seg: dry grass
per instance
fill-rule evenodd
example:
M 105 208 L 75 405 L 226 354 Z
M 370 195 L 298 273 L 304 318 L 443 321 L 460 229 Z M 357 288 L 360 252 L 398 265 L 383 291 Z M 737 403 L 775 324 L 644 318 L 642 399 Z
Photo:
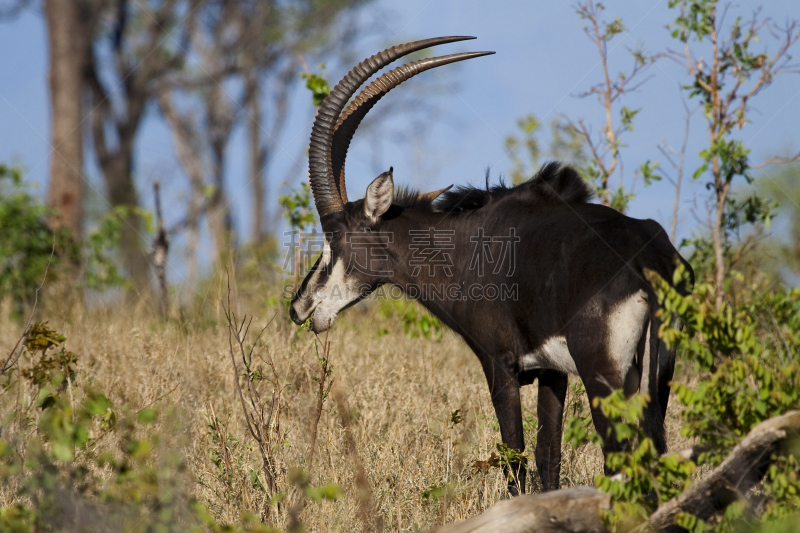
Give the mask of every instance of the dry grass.
M 507 495 L 500 469 L 477 473 L 472 463 L 488 457 L 499 438 L 488 389 L 476 358 L 459 338 L 447 332 L 440 341 L 407 338 L 396 320 L 379 318 L 368 302 L 347 312 L 330 334 L 334 389 L 323 405 L 310 484 L 334 483 L 342 488 L 343 494 L 336 502 L 307 503 L 299 517 L 308 531 L 348 531 L 376 526 L 363 524 L 364 502 L 368 500 L 386 530 L 407 532 L 476 515 Z M 319 363 L 313 334 L 298 331 L 281 308 L 240 302 L 239 314 L 246 310 L 254 314 L 253 330 L 259 329 L 278 313 L 254 350 L 255 360 L 273 360 L 282 390 L 279 426 L 271 429 L 279 439 L 273 455 L 277 484 L 290 494 L 280 505 L 267 505 L 264 493 L 250 481 L 250 470 L 261 473 L 261 458 L 247 430 L 235 390 L 224 317 L 215 305 L 207 305 L 211 317 L 191 323 L 160 323 L 154 313 L 128 306 L 75 310 L 67 316 L 45 311 L 43 319 L 67 337 L 67 348 L 79 354 L 77 390 L 88 385 L 105 393 L 115 405 L 134 410 L 150 404 L 165 415 L 154 429 L 168 446 L 178 447 L 188 467 L 187 487 L 221 522 L 237 522 L 243 510 L 264 517 L 275 526 L 285 528 L 298 497 L 289 480 L 292 467 L 306 465 L 318 396 Z M 599 450 L 586 447 L 576 452 L 565 445 L 562 485 L 590 484 L 602 467 Z M 219 432 L 235 437 L 239 443 L 219 469 L 212 461 L 212 450 L 220 453 Z M 674 401 L 668 423 L 670 448 L 682 447 Z M 523 415 L 535 417 L 536 387 L 523 388 Z M 2 345 L 11 347 L 18 325 L 7 321 L 2 328 Z M 357 464 L 362 464 L 369 487 L 356 485 Z M 211 408 L 224 424 L 213 431 L 208 425 Z M 464 419 L 455 425 L 450 421 L 451 413 L 460 409 Z M 271 385 L 264 379 L 264 397 L 271 398 Z M 530 450 L 535 436 L 530 430 L 527 440 Z M 113 450 L 113 441 L 99 444 Z M 378 327 L 389 330 L 379 337 Z

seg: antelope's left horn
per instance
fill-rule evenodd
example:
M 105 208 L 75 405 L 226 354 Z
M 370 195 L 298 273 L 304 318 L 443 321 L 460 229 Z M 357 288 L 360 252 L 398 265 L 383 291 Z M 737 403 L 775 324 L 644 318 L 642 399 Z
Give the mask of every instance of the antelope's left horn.
M 494 54 L 494 52 L 471 52 L 424 59 L 403 65 L 383 74 L 358 94 L 339 118 L 333 136 L 331 148 L 331 158 L 333 174 L 343 201 L 348 202 L 345 184 L 345 161 L 350 143 L 360 123 L 372 107 L 386 94 L 400 84 L 418 74 L 427 70 L 452 63 L 486 55 Z

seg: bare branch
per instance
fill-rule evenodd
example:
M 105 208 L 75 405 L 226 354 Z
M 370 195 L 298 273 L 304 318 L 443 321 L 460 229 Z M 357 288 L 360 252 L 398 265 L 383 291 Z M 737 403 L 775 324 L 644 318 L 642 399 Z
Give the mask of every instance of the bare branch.
M 10 4 L 0 7 L 0 21 L 6 21 L 17 17 L 34 2 L 31 0 L 13 0 Z
M 677 226 L 681 186 L 683 175 L 684 164 L 690 131 L 691 117 L 694 111 L 689 109 L 685 100 L 682 95 L 682 101 L 685 112 L 685 124 L 683 141 L 679 155 L 678 164 L 676 168 L 677 173 L 676 180 L 676 189 L 670 235 L 671 242 L 675 243 L 676 239 Z
M 792 156 L 788 157 L 773 157 L 761 163 L 754 165 L 749 166 L 752 169 L 756 169 L 765 167 L 772 164 L 788 164 L 796 161 L 800 159 L 800 152 Z

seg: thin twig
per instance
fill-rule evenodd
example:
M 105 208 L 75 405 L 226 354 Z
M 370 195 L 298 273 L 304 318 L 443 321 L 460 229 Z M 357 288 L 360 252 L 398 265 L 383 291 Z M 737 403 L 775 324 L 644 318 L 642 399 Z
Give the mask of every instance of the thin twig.
M 323 343 L 323 355 L 319 362 L 320 364 L 320 370 L 319 383 L 315 415 L 312 422 L 311 440 L 308 457 L 308 472 L 310 477 L 312 471 L 314 455 L 317 438 L 319 421 L 321 417 L 324 400 L 326 396 L 325 385 L 328 373 L 330 350 L 330 343 L 328 339 L 329 328 L 326 332 L 325 339 Z M 317 356 L 319 359 L 319 353 L 315 346 Z
M 153 400 L 138 411 L 137 410 L 137 414 L 144 410 L 148 408 L 165 397 L 169 395 L 180 387 L 181 383 L 177 383 L 172 389 L 158 397 Z
M 671 241 L 675 244 L 677 228 L 677 220 L 678 216 L 681 186 L 683 175 L 685 157 L 690 133 L 690 119 L 694 111 L 689 109 L 685 100 L 681 94 L 683 106 L 686 112 L 685 119 L 685 126 L 684 137 L 676 169 L 677 173 L 676 180 L 676 190 L 673 211 L 673 216 L 670 235 Z
M 800 159 L 800 152 L 790 157 L 773 157 L 759 164 L 750 166 L 751 169 L 755 169 L 762 168 L 769 165 L 774 164 L 786 164 L 794 162 Z
M 228 322 L 229 338 L 229 352 L 234 372 L 234 385 L 241 404 L 249 432 L 254 439 L 260 444 L 261 440 L 257 434 L 251 423 L 249 413 L 245 399 L 239 383 L 239 376 L 234 353 L 233 340 L 234 332 L 238 338 L 238 333 L 234 324 L 230 307 L 230 281 L 228 277 L 227 307 L 223 306 L 225 316 Z
M 279 437 L 279 424 L 281 388 L 280 379 L 271 357 L 266 363 L 271 367 L 273 376 L 272 382 L 273 388 L 272 396 L 268 411 L 260 392 L 254 384 L 254 374 L 251 369 L 252 357 L 256 344 L 267 328 L 275 319 L 277 312 L 261 330 L 249 350 L 245 349 L 245 343 L 253 318 L 245 315 L 239 321 L 231 306 L 231 296 L 230 277 L 227 275 L 227 302 L 222 300 L 221 305 L 228 324 L 229 338 L 229 353 L 234 371 L 234 385 L 241 404 L 248 430 L 258 446 L 262 461 L 262 470 L 266 480 L 268 493 L 273 495 L 277 492 L 276 469 L 273 454 L 273 439 L 271 435 L 271 427 Z M 239 382 L 240 376 L 236 365 L 236 345 L 245 367 L 247 399 Z M 265 506 L 263 515 L 265 519 L 269 512 L 269 506 Z
M 209 402 L 208 404 L 214 424 L 214 429 L 217 435 L 223 454 L 223 459 L 225 466 L 225 475 L 227 484 L 230 486 L 230 481 L 231 463 L 226 443 L 228 438 L 223 434 L 220 421 L 216 415 L 213 405 Z M 225 434 L 227 434 L 227 430 L 226 428 Z

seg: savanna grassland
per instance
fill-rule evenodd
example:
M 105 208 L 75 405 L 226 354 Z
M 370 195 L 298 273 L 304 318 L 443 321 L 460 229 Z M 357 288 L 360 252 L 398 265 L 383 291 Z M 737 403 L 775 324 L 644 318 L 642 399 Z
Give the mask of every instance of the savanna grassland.
M 39 146 L 51 159 L 46 196 L 37 191 L 30 174 L 45 161 L 0 162 L 0 532 L 249 532 L 418 531 L 478 515 L 509 494 L 503 467 L 526 461 L 537 440 L 536 387 L 522 388 L 526 457 L 503 446 L 483 371 L 467 345 L 414 302 L 372 297 L 342 314 L 331 331 L 319 337 L 289 321 L 288 299 L 319 251 L 311 242 L 329 199 L 305 182 L 305 147 L 279 187 L 282 136 L 295 129 L 286 102 L 304 100 L 308 117 L 330 118 L 325 102 L 342 68 L 333 59 L 357 53 L 353 45 L 375 30 L 361 27 L 363 0 L 109 2 L 42 2 L 50 54 L 47 92 L 51 96 L 50 142 Z M 634 13 L 624 13 L 629 25 L 599 2 L 583 0 L 573 6 L 576 26 L 557 29 L 570 39 L 570 55 L 587 46 L 598 65 L 572 89 L 598 103 L 594 120 L 580 107 L 565 106 L 547 128 L 533 112 L 542 113 L 538 92 L 504 141 L 513 184 L 529 179 L 546 157 L 574 166 L 602 205 L 629 214 L 643 187 L 659 187 L 653 217 L 672 207 L 670 239 L 694 270 L 694 279 L 680 263 L 671 281 L 642 271 L 658 297 L 662 340 L 678 354 L 666 424 L 670 452 L 663 456 L 641 428 L 648 395 L 614 392 L 594 405 L 610 420 L 614 435 L 593 432 L 585 391 L 576 379 L 571 380 L 563 424 L 561 486 L 594 485 L 610 506 L 593 515 L 609 533 L 679 529 L 699 533 L 788 533 L 800 530 L 800 153 L 772 131 L 774 118 L 789 111 L 796 83 L 800 23 L 777 2 L 760 10 L 708 0 L 668 0 L 663 21 L 671 44 L 629 49 Z M 171 133 L 176 163 L 143 171 L 152 154 L 141 149 L 146 114 Z M 247 131 L 248 186 L 234 193 L 231 161 L 240 131 Z M 672 66 L 684 110 L 673 107 L 645 81 Z M 645 115 L 656 110 L 686 118 L 676 131 L 649 132 Z M 435 105 L 420 107 L 412 97 L 394 108 L 433 124 Z M 21 0 L 0 14 L 5 24 L 41 3 Z M 743 445 L 769 432 L 774 438 L 733 466 Z M 504 80 L 482 75 L 474 83 L 526 85 L 516 66 Z M 624 445 L 604 461 L 597 444 L 609 437 Z M 281 268 L 277 238 L 286 229 L 293 237 Z M 634 135 L 654 142 L 647 152 L 633 146 Z M 307 65 L 331 60 L 331 75 Z M 412 155 L 428 142 L 414 132 Z M 541 491 L 534 472 L 527 492 Z M 90 177 L 105 187 L 89 194 Z M 549 45 L 534 32 L 536 51 Z M 515 5 L 504 16 L 519 20 Z M 624 61 L 610 52 L 627 49 Z
M 87 446 L 76 451 L 74 461 L 94 471 L 97 477 L 84 493 L 60 494 L 48 520 L 65 518 L 66 500 L 84 499 L 85 516 L 73 516 L 78 530 L 99 531 L 131 514 L 149 516 L 163 497 L 188 522 L 196 520 L 188 511 L 196 498 L 220 524 L 238 524 L 248 512 L 283 530 L 297 514 L 307 531 L 352 531 L 356 529 L 416 530 L 476 515 L 507 495 L 496 447 L 500 437 L 487 386 L 477 359 L 459 338 L 435 324 L 422 327 L 424 314 L 405 302 L 367 301 L 346 313 L 329 334 L 329 360 L 312 466 L 308 460 L 319 397 L 320 361 L 324 340 L 293 325 L 283 305 L 267 305 L 268 292 L 241 290 L 230 298 L 237 319 L 247 313 L 254 317 L 245 346 L 250 347 L 260 329 L 266 327 L 254 347 L 251 380 L 267 410 L 274 404 L 265 439 L 274 482 L 271 491 L 258 444 L 249 433 L 234 380 L 237 373 L 249 406 L 241 354 L 233 342 L 237 371 L 233 370 L 225 305 L 210 295 L 194 316 L 163 321 L 144 303 L 71 307 L 67 313 L 47 304 L 37 318 L 67 338 L 62 345 L 74 355 L 74 375 L 66 382 L 68 402 L 76 411 L 91 393 L 105 396 L 117 422 L 106 430 L 89 423 Z M 41 417 L 32 380 L 18 377 L 36 364 L 41 355 L 27 348 L 15 373 L 3 380 L 2 409 L 6 439 L 19 437 L 18 446 L 35 434 Z M 100 466 L 102 454 L 129 457 L 131 440 L 148 442 L 149 448 L 135 468 L 150 464 L 157 479 L 142 490 L 134 479 L 130 494 L 112 498 L 114 505 L 92 501 L 95 495 L 124 486 L 113 466 Z M 603 465 L 599 449 L 589 444 L 575 450 L 565 444 L 561 486 L 591 484 Z M 529 450 L 536 440 L 536 386 L 523 388 L 523 409 Z M 569 393 L 567 416 L 587 413 L 585 396 L 574 382 Z M 321 501 L 302 497 L 298 466 L 310 472 L 308 487 L 324 486 Z M 13 346 L 22 325 L 5 318 L 2 346 Z M 154 410 L 153 422 L 130 429 L 119 421 L 136 418 L 141 409 Z M 676 415 L 668 421 L 671 447 L 681 446 Z M 5 485 L 0 505 L 5 509 L 13 505 L 15 486 Z M 537 491 L 535 475 L 529 490 Z

